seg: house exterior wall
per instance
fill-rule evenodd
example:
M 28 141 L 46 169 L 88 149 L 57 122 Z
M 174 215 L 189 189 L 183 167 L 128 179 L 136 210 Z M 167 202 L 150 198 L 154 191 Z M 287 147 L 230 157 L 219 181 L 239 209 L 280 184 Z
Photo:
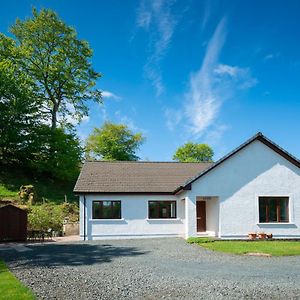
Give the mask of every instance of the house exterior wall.
M 219 201 L 218 197 L 214 197 L 207 200 L 206 201 L 206 229 L 208 234 L 214 236 L 218 236 L 219 226 Z
M 113 195 L 85 194 L 86 210 L 86 216 L 84 217 L 84 195 L 80 195 L 80 238 L 84 240 L 84 232 L 85 230 L 86 240 L 91 240 L 113 238 L 143 237 L 166 236 L 183 236 L 185 231 L 185 224 L 184 201 L 173 195 L 168 196 L 164 195 Z M 121 219 L 107 220 L 92 220 L 92 202 L 97 200 L 121 200 Z M 152 200 L 177 200 L 176 210 L 177 209 L 176 219 L 148 219 L 148 201 Z M 86 226 L 84 226 L 84 219 L 86 222 Z
M 219 227 L 218 236 L 224 238 L 239 238 L 246 237 L 249 232 L 261 232 L 272 233 L 276 237 L 300 237 L 300 169 L 295 166 L 259 141 L 255 141 L 246 147 L 193 183 L 191 191 L 185 192 L 185 196 L 193 203 L 195 203 L 197 196 L 217 196 L 219 199 Z M 258 196 L 289 196 L 289 203 L 290 223 L 285 223 L 259 224 Z M 192 221 L 187 226 L 189 232 L 188 236 L 196 236 L 195 225 Z M 187 212 L 189 215 L 185 217 L 190 220 L 195 214 L 195 206 Z

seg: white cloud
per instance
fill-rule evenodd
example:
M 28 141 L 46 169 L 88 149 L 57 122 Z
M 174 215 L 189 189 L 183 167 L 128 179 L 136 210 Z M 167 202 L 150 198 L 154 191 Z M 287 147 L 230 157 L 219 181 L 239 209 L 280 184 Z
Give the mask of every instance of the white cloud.
M 115 94 L 109 91 L 102 91 L 101 94 L 103 98 L 110 98 L 116 100 L 120 100 L 121 98 L 122 97 L 118 96 Z
M 196 73 L 191 75 L 189 89 L 185 96 L 185 105 L 184 114 L 188 123 L 189 131 L 194 135 L 201 135 L 214 121 L 219 112 L 220 107 L 223 100 L 218 91 L 214 86 L 214 70 L 217 64 L 220 53 L 226 38 L 226 29 L 225 31 L 226 21 L 224 17 L 219 23 L 208 45 L 204 59 L 201 67 Z
M 182 115 L 180 111 L 176 111 L 175 109 L 171 109 L 167 108 L 165 111 L 166 123 L 167 128 L 171 131 L 173 131 L 178 124 L 179 124 L 182 119 Z
M 233 77 L 237 76 L 238 73 L 242 73 L 244 70 L 244 69 L 237 67 L 232 66 L 223 64 L 219 64 L 214 70 L 215 73 L 219 75 L 229 75 Z
M 82 120 L 80 120 L 84 123 L 88 123 L 90 121 L 90 117 L 88 116 L 83 116 Z
M 181 112 L 173 115 L 171 109 L 165 110 L 166 124 L 171 131 L 177 126 L 184 125 L 188 135 L 192 138 L 199 138 L 200 136 L 205 140 L 219 139 L 222 134 L 227 130 L 228 126 L 220 123 L 218 117 L 223 104 L 227 100 L 237 94 L 239 90 L 247 89 L 257 84 L 257 79 L 253 77 L 249 68 L 245 68 L 223 64 L 218 61 L 227 35 L 226 27 L 227 22 L 225 17 L 218 24 L 207 46 L 205 54 L 200 69 L 196 72 L 191 74 L 187 90 L 184 96 L 184 103 L 182 108 L 173 111 Z
M 115 116 L 117 120 L 116 122 L 120 124 L 124 124 L 128 126 L 129 129 L 135 132 L 142 132 L 144 135 L 146 132 L 146 130 L 137 126 L 135 122 L 129 116 L 122 114 L 123 113 L 119 110 L 115 112 Z
M 151 53 L 145 66 L 145 73 L 147 78 L 151 80 L 158 96 L 163 92 L 164 88 L 162 81 L 162 77 L 159 64 L 170 44 L 177 22 L 176 18 L 172 15 L 171 10 L 174 1 L 158 0 L 142 0 L 137 11 L 137 27 L 143 29 L 148 32 L 149 30 L 149 46 Z
M 250 88 L 254 86 L 259 82 L 256 78 L 252 77 L 251 70 L 248 68 L 243 68 L 236 66 L 232 66 L 224 64 L 220 64 L 214 69 L 214 73 L 220 77 L 223 82 L 227 80 L 226 76 L 230 77 L 230 81 L 231 80 L 235 83 L 236 87 L 237 88 L 242 89 L 246 89 Z
M 278 58 L 280 55 L 280 53 L 278 52 L 274 53 L 270 53 L 265 56 L 264 59 L 266 61 L 276 58 Z

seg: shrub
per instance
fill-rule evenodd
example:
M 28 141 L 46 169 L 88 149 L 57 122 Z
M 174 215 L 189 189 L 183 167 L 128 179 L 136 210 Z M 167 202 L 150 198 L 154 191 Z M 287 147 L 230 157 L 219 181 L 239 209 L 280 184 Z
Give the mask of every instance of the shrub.
M 191 244 L 195 244 L 208 243 L 214 242 L 214 239 L 209 237 L 191 237 L 187 239 L 187 242 Z
M 22 202 L 23 203 L 27 203 L 31 205 L 35 202 L 37 197 L 36 194 L 35 190 L 33 185 L 22 185 L 18 194 Z
M 61 231 L 63 223 L 64 218 L 64 214 L 63 209 L 61 205 L 45 204 L 40 205 L 35 205 L 30 207 L 28 217 L 29 229 L 33 230 L 44 231 L 44 232 L 49 231 Z

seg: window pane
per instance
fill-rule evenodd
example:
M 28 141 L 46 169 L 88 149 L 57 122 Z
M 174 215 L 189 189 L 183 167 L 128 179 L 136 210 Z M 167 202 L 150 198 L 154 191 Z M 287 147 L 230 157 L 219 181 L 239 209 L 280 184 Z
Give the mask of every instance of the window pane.
M 159 203 L 158 202 L 150 201 L 149 204 L 149 218 L 156 218 L 160 217 L 158 215 L 159 210 L 158 212 L 159 205 L 158 205 Z
M 93 219 L 120 219 L 121 217 L 121 201 L 94 201 L 93 204 Z
M 288 208 L 289 198 L 287 197 L 259 197 L 259 221 L 262 222 L 288 222 L 289 220 Z
M 277 203 L 276 198 L 274 199 L 275 198 L 270 198 L 269 203 L 269 222 L 277 222 L 278 218 L 277 220 Z
M 149 201 L 149 218 L 176 218 L 176 201 Z
M 111 207 L 111 201 L 103 201 L 102 216 L 103 219 L 108 219 L 112 218 Z
M 119 201 L 114 201 L 113 204 L 113 209 L 112 218 L 120 219 L 121 217 L 121 202 Z
M 266 211 L 267 207 L 267 203 L 266 199 L 259 199 L 259 222 L 267 222 L 267 216 Z
M 280 214 L 280 222 L 287 222 L 289 221 L 288 212 L 288 199 L 284 198 L 283 198 L 279 200 Z
M 100 208 L 101 210 L 100 206 L 100 202 L 93 202 L 93 219 L 101 218 L 100 217 Z

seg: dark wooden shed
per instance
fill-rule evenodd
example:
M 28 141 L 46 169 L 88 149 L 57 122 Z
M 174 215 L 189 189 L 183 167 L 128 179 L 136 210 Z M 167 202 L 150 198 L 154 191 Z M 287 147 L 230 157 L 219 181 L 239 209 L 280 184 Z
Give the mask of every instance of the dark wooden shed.
M 8 205 L 0 207 L 0 241 L 25 241 L 27 237 L 27 211 L 24 210 L 12 205 Z

